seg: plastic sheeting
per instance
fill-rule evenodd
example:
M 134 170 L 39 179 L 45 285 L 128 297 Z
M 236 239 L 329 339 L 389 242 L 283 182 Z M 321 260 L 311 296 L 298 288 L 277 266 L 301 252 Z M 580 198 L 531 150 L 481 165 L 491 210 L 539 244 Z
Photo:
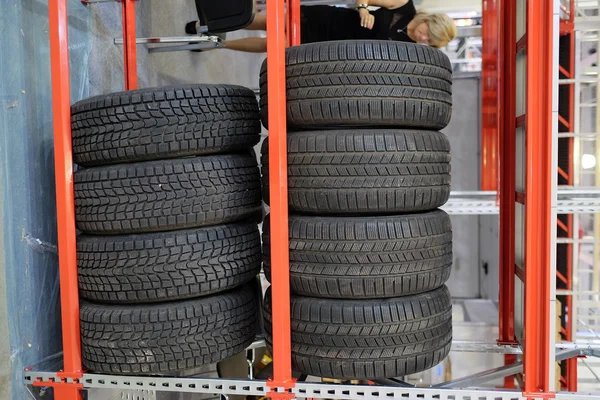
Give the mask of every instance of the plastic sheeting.
M 52 113 L 47 0 L 0 0 L 0 399 L 26 399 L 29 395 L 22 381 L 22 370 L 62 351 L 60 317 L 55 200 Z M 69 0 L 69 36 L 70 42 L 72 102 L 88 96 L 88 60 L 91 47 L 90 10 L 77 0 Z

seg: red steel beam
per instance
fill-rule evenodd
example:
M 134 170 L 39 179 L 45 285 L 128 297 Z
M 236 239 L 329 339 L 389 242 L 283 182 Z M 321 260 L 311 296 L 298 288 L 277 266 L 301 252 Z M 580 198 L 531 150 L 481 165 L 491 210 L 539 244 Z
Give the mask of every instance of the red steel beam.
M 525 48 L 527 44 L 527 31 L 517 42 L 516 47 L 516 51 L 518 52 L 524 49 L 526 49 Z
M 516 389 L 515 376 L 513 375 L 504 378 L 504 388 L 509 389 Z M 517 362 L 517 359 L 516 355 L 512 354 L 505 354 L 504 357 L 504 365 L 509 365 Z
M 136 27 L 135 0 L 121 0 L 122 6 L 122 26 L 124 46 L 124 63 L 125 85 L 126 90 L 134 90 L 138 88 L 137 62 L 136 43 Z
M 300 0 L 287 0 L 288 7 L 288 11 L 287 15 L 288 19 L 288 42 L 290 46 L 297 46 L 301 44 L 300 27 Z
M 272 237 L 271 250 L 272 270 L 271 274 L 272 294 L 272 329 L 274 374 L 273 379 L 269 384 L 270 388 L 281 387 L 288 388 L 293 387 L 294 382 L 291 371 L 291 343 L 289 265 L 288 200 L 287 173 L 286 93 L 285 46 L 286 48 L 284 1 L 267 0 L 267 55 L 269 106 L 268 104 L 269 140 L 269 151 L 270 217 Z M 290 393 L 277 393 L 271 392 L 269 398 L 289 398 Z M 294 14 L 293 8 L 288 12 Z
M 525 216 L 525 272 L 524 329 L 524 396 L 532 398 L 546 397 L 550 395 L 549 369 L 550 313 L 550 284 L 551 224 L 555 222 L 551 220 L 552 104 L 552 80 L 553 13 L 551 1 L 529 1 L 527 5 L 527 89 L 526 124 L 527 128 L 526 163 L 526 191 L 528 198 Z
M 568 227 L 559 219 L 557 219 L 557 225 L 562 229 L 566 231 L 568 231 Z
M 568 181 L 571 180 L 570 177 L 570 175 L 565 172 L 561 167 L 558 167 L 558 174 L 560 175 Z M 570 155 L 569 157 L 571 160 L 572 156 L 572 155 Z M 568 231 L 570 230 L 566 229 L 564 229 Z
M 523 282 L 525 282 L 526 279 L 524 269 L 519 266 L 515 264 L 515 275 Z
M 516 75 L 516 53 L 513 46 L 516 41 L 516 0 L 505 0 L 500 2 L 501 21 L 500 26 L 500 70 L 502 74 L 499 94 L 501 107 L 499 112 L 500 117 L 500 179 L 499 183 L 500 215 L 499 221 L 500 231 L 500 254 L 499 265 L 500 271 L 499 294 L 499 336 L 498 343 L 503 344 L 516 344 L 515 333 L 515 217 L 515 153 Z
M 566 385 L 565 389 L 568 391 L 576 392 L 578 384 L 577 362 L 577 358 L 571 358 L 566 360 L 566 368 L 565 375 Z M 566 312 L 567 316 L 565 340 L 569 342 L 573 342 L 574 338 L 571 321 L 572 323 L 573 307 L 574 307 L 573 296 L 571 295 L 566 297 Z M 567 257 L 567 282 L 566 286 L 567 290 L 572 291 L 573 287 L 572 256 L 573 248 L 572 244 L 568 244 Z M 569 215 L 569 225 L 572 234 L 572 222 L 573 216 Z
M 569 6 L 569 23 L 565 27 L 568 31 L 570 43 L 569 50 L 569 73 L 567 78 L 575 78 L 575 36 L 574 29 L 575 7 L 575 0 L 571 0 Z M 577 391 L 577 358 L 572 358 L 565 361 L 566 365 L 565 376 L 566 385 L 565 390 L 574 392 Z M 573 312 L 573 296 L 569 295 L 566 299 L 566 305 L 565 309 L 567 322 L 565 340 L 569 342 L 573 340 L 572 324 L 571 324 Z M 579 111 L 574 109 L 575 93 L 575 84 L 569 84 L 569 112 L 568 116 L 569 120 L 568 129 L 569 132 L 574 132 L 575 128 L 574 124 L 575 112 Z M 573 289 L 573 244 L 567 244 L 567 277 L 566 287 L 569 291 Z M 567 184 L 572 187 L 574 183 L 572 170 L 574 167 L 573 157 L 574 143 L 574 138 L 568 138 L 569 172 L 567 179 Z M 573 238 L 573 215 L 567 216 L 567 234 L 569 238 Z
M 52 83 L 52 94 L 56 195 L 58 244 L 62 332 L 64 365 L 63 370 L 63 377 L 76 379 L 82 376 L 82 365 L 80 341 L 80 328 L 78 286 L 73 180 L 70 85 L 67 4 L 66 0 L 49 1 L 49 29 Z M 60 399 L 79 400 L 81 396 L 77 386 L 69 384 L 55 386 L 55 397 Z
M 499 49 L 499 38 L 498 18 L 499 0 L 483 0 L 482 16 L 483 22 L 482 31 L 482 120 L 481 169 L 482 173 L 481 182 L 481 190 L 488 191 L 496 191 L 498 184 L 499 119 L 498 112 L 500 108 L 498 92 L 500 84 L 499 77 L 499 59 L 498 55 Z
M 575 0 L 569 0 L 569 7 L 568 11 L 569 17 L 567 20 L 561 19 L 560 24 L 560 34 L 563 35 L 573 33 L 574 29 L 575 9 Z M 565 11 L 564 7 L 560 7 Z

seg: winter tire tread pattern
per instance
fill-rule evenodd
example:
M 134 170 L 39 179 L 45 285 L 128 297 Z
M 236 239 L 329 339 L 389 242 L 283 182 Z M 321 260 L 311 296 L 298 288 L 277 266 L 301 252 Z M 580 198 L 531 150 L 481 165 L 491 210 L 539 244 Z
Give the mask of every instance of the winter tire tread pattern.
M 256 160 L 251 154 L 216 155 L 89 168 L 75 172 L 75 195 L 76 217 L 78 228 L 86 233 L 101 234 L 117 234 L 172 230 L 219 224 L 245 219 L 261 212 L 260 176 Z
M 224 225 L 166 232 L 131 235 L 103 236 L 82 235 L 77 240 L 79 285 L 81 297 L 93 301 L 109 303 L 144 303 L 177 300 L 210 295 L 236 287 L 247 282 L 259 273 L 261 264 L 261 248 L 260 235 L 257 225 L 252 223 L 233 223 Z
M 85 367 L 100 373 L 130 375 L 168 374 L 218 362 L 242 351 L 254 340 L 257 328 L 258 303 L 253 285 L 245 285 L 240 288 L 213 296 L 184 301 L 161 303 L 150 305 L 130 305 L 126 306 L 102 305 L 82 301 L 81 308 L 82 356 Z
M 203 84 L 197 85 L 162 87 L 115 93 L 85 99 L 72 106 L 73 151 L 75 162 L 84 166 L 93 166 L 216 153 L 232 152 L 252 147 L 259 142 L 260 120 L 258 105 L 254 91 L 240 86 Z

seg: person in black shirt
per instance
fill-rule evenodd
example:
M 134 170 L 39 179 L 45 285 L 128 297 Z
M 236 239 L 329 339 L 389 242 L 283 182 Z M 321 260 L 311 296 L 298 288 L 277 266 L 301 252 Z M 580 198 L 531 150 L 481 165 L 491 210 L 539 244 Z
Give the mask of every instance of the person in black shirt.
M 326 5 L 301 6 L 301 43 L 308 43 L 341 40 L 390 40 L 421 43 L 435 47 L 443 47 L 456 37 L 456 26 L 451 18 L 444 14 L 431 14 L 416 10 L 412 0 L 357 0 L 356 8 L 345 8 Z M 224 46 L 229 49 L 250 52 L 266 52 L 266 38 L 251 37 L 242 39 L 225 41 Z M 244 29 L 250 30 L 266 30 L 266 16 L 258 14 L 249 26 Z M 191 21 L 186 26 L 186 33 L 195 35 L 198 21 Z M 370 6 L 380 7 L 372 12 Z

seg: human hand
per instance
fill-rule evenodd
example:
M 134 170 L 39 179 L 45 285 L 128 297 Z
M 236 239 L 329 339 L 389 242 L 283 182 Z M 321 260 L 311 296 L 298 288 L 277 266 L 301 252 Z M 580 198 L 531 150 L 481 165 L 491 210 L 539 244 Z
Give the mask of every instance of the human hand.
M 359 10 L 360 20 L 361 27 L 369 29 L 372 29 L 374 25 L 374 20 L 375 20 L 374 16 L 370 13 L 368 9 L 364 8 L 360 8 Z

